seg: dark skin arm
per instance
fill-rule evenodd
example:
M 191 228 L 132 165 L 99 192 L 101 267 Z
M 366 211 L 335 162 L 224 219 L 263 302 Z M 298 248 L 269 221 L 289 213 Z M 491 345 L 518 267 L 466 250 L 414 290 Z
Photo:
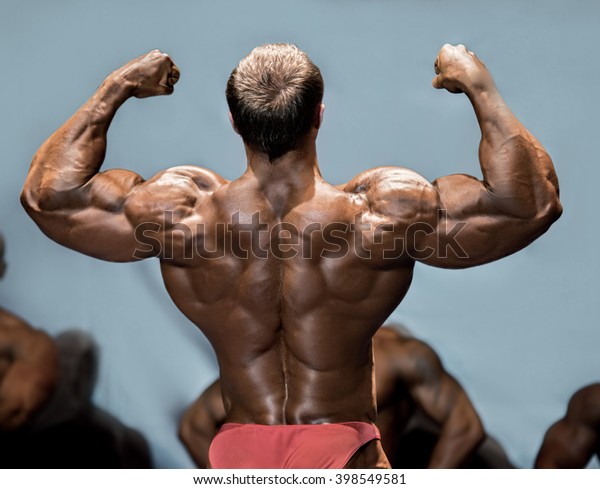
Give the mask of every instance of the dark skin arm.
M 569 403 L 566 415 L 550 427 L 546 433 L 535 462 L 535 468 L 582 468 L 586 466 L 594 454 L 598 453 L 600 446 L 600 384 L 595 384 L 584 388 L 575 393 Z
M 57 350 L 52 340 L 43 332 L 32 328 L 21 319 L 4 310 L 0 310 L 0 430 L 13 430 L 25 425 L 39 409 L 43 407 L 53 393 L 59 374 L 58 355 Z
M 546 231 L 562 212 L 559 196 L 558 180 L 550 157 L 539 142 L 517 119 L 501 97 L 487 68 L 474 54 L 461 45 L 456 46 L 444 45 L 435 61 L 436 76 L 433 80 L 434 88 L 443 88 L 452 93 L 465 93 L 472 103 L 482 134 L 479 149 L 479 160 L 483 176 L 481 180 L 469 175 L 452 175 L 440 178 L 431 183 L 411 170 L 399 168 L 381 168 L 373 170 L 367 183 L 367 194 L 374 210 L 395 219 L 401 230 L 405 230 L 406 248 L 411 258 L 435 266 L 447 268 L 464 268 L 493 261 L 522 249 Z M 355 180 L 346 185 L 347 191 L 366 183 Z
M 226 414 L 221 394 L 221 384 L 219 379 L 207 388 L 193 404 L 188 409 L 184 414 L 180 423 L 179 430 L 179 437 L 199 468 L 207 469 L 209 466 L 208 454 L 210 445 L 217 431 L 224 422 L 226 418 Z
M 160 256 L 165 247 L 174 244 L 165 240 L 166 232 L 165 211 L 171 211 L 175 221 L 187 223 L 186 219 L 194 215 L 195 206 L 201 206 L 212 187 L 224 181 L 210 172 L 196 167 L 176 167 L 160 173 L 147 181 L 134 172 L 118 169 L 100 172 L 106 149 L 108 128 L 117 110 L 127 99 L 171 94 L 180 73 L 168 55 L 155 50 L 130 62 L 109 75 L 90 99 L 39 148 L 33 160 L 21 197 L 25 209 L 46 235 L 60 244 L 94 257 L 110 261 L 123 262 L 154 256 Z M 136 239 L 136 226 L 149 224 L 160 231 L 153 233 L 153 239 L 142 246 Z
M 394 373 L 407 387 L 416 404 L 435 422 L 440 426 L 441 431 L 427 468 L 459 468 L 464 466 L 483 440 L 485 435 L 481 421 L 466 393 L 454 378 L 446 372 L 437 354 L 426 344 L 415 339 L 400 341 L 397 346 L 398 354 Z

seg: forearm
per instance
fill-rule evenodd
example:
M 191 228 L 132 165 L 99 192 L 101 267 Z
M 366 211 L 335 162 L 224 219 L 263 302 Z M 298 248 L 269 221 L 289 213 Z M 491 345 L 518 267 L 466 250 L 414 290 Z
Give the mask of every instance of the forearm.
M 192 421 L 191 421 L 185 417 L 179 427 L 179 438 L 185 446 L 188 452 L 198 467 L 204 469 L 208 468 L 208 456 L 210 444 L 215 433 L 207 432 L 194 426 Z
M 485 435 L 482 424 L 477 416 L 466 419 L 462 415 L 451 416 L 443 426 L 438 441 L 435 446 L 427 468 L 464 468 L 471 457 L 483 440 Z
M 117 110 L 131 94 L 131 87 L 123 81 L 117 71 L 106 78 L 102 84 L 87 102 L 41 146 L 34 157 L 23 191 L 23 200 L 35 206 L 44 207 L 51 209 L 73 204 L 72 200 L 77 198 L 73 191 L 78 190 L 98 172 L 105 156 L 107 131 Z
M 560 214 L 560 208 L 558 182 L 552 161 L 542 146 L 519 121 L 505 103 L 492 81 L 485 86 L 474 88 L 466 92 L 473 105 L 482 134 L 479 150 L 479 158 L 487 192 L 494 206 L 499 212 L 507 214 L 512 217 L 531 219 L 547 213 Z
M 196 436 L 193 440 L 189 440 L 190 444 L 186 444 L 188 450 L 191 456 L 198 467 L 198 468 L 205 469 L 209 468 L 209 460 L 208 455 L 211 442 L 212 438 L 205 436 Z

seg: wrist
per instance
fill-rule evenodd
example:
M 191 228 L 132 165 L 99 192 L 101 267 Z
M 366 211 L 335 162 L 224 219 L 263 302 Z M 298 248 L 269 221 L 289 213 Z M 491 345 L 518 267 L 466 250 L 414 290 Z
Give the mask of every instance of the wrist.
M 476 87 L 464 92 L 471 102 L 478 118 L 481 122 L 486 120 L 489 116 L 496 117 L 497 111 L 505 106 L 504 100 L 494 85 L 486 87 Z
M 489 100 L 499 96 L 499 93 L 493 81 L 491 80 L 484 82 L 476 82 L 464 87 L 463 90 L 469 98 L 480 98 Z
M 100 95 L 103 100 L 108 101 L 117 102 L 119 105 L 134 95 L 135 85 L 129 80 L 128 80 L 119 73 L 115 72 L 108 76 L 103 82 L 99 89 Z

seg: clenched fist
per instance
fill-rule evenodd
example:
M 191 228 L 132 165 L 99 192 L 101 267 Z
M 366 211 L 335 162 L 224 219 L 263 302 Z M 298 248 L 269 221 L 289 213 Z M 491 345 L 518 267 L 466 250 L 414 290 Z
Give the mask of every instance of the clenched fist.
M 477 57 L 473 52 L 467 50 L 465 46 L 461 44 L 454 46 L 446 43 L 440 50 L 434 62 L 434 68 L 436 75 L 433 79 L 432 84 L 435 88 L 443 88 L 452 93 L 459 93 L 463 92 L 468 93 L 474 90 L 483 90 L 494 87 L 494 83 L 490 73 L 485 66 Z
M 167 95 L 173 93 L 175 84 L 178 80 L 181 72 L 168 55 L 157 50 L 152 51 L 133 60 L 117 70 L 112 75 L 121 83 L 127 85 L 131 92 L 131 95 L 138 98 L 142 98 L 160 95 Z

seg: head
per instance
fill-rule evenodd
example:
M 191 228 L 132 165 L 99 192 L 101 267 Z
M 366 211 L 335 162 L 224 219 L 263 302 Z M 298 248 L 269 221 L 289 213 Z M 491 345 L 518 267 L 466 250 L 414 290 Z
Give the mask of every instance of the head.
M 34 419 L 48 404 L 54 393 L 58 378 L 58 365 L 50 352 L 42 362 L 16 359 L 12 361 L 2 381 L 2 402 L 0 402 L 0 438 L 3 431 L 13 431 L 31 423 Z
M 234 128 L 241 135 L 245 144 L 254 150 L 265 154 L 271 162 L 304 144 L 311 133 L 319 128 L 322 114 L 323 80 L 320 71 L 303 51 L 291 44 L 269 44 L 256 48 L 241 61 L 231 74 L 227 84 L 226 95 Z
M 4 275 L 6 268 L 6 264 L 4 256 L 5 256 L 5 244 L 3 235 L 0 232 L 0 279 L 2 279 Z

